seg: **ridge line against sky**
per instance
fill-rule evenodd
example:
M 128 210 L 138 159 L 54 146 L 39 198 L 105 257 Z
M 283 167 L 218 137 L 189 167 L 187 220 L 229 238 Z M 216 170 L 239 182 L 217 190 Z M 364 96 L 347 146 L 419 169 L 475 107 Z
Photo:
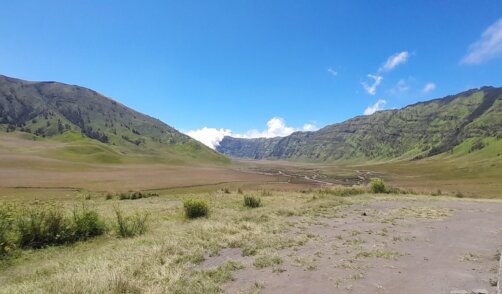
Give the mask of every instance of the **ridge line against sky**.
M 306 124 L 301 128 L 287 127 L 284 118 L 274 117 L 267 122 L 267 129 L 263 131 L 259 131 L 255 129 L 248 131 L 244 134 L 233 133 L 231 129 L 216 128 L 204 127 L 200 129 L 187 131 L 184 133 L 214 149 L 218 146 L 225 136 L 231 136 L 237 138 L 265 138 L 282 137 L 287 136 L 297 131 L 315 131 L 319 129 L 315 123 Z M 482 32 L 481 38 L 470 45 L 467 54 L 458 62 L 468 65 L 474 65 L 481 64 L 495 58 L 502 58 L 502 17 Z M 384 74 L 394 70 L 401 65 L 406 64 L 412 55 L 407 50 L 390 55 L 380 68 L 373 74 L 367 74 L 368 79 L 373 80 L 370 84 L 365 81 L 360 83 L 369 96 L 376 96 L 378 87 L 384 79 Z M 371 115 L 378 111 L 384 110 L 387 103 L 386 99 L 378 99 L 374 104 L 370 105 L 364 110 L 363 115 Z M 394 88 L 390 90 L 390 93 L 397 94 L 408 91 L 409 87 L 404 79 L 400 79 Z M 427 94 L 433 92 L 436 88 L 435 82 L 427 82 L 422 87 L 421 94 Z M 338 76 L 339 72 L 329 67 L 327 72 L 334 77 Z
M 136 110 L 157 118 L 214 148 L 224 135 L 251 137 L 285 136 L 295 131 L 313 130 L 363 114 L 368 115 L 380 110 L 398 108 L 411 104 L 487 85 L 502 87 L 502 1 L 498 0 L 384 1 L 341 0 L 312 2 L 307 0 L 239 1 L 216 0 L 212 1 L 110 1 L 21 0 L 4 2 L 0 11 L 0 32 L 2 39 L 0 50 L 0 74 L 32 81 L 51 80 L 93 89 Z

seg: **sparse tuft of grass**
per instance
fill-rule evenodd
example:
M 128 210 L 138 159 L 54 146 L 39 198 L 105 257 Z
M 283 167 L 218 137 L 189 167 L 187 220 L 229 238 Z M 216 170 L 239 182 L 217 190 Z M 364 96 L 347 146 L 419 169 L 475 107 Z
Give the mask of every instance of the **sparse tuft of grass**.
M 469 252 L 460 257 L 459 259 L 461 262 L 472 261 L 477 261 L 479 260 L 479 256 L 476 254 Z
M 261 196 L 265 197 L 270 196 L 272 196 L 272 193 L 271 192 L 266 190 L 262 190 L 261 195 Z
M 256 248 L 252 247 L 246 247 L 242 249 L 242 256 L 252 256 L 256 255 L 257 251 Z
M 189 200 L 185 200 L 183 204 L 185 215 L 187 218 L 192 219 L 202 217 L 207 217 L 209 211 L 207 202 L 203 200 L 195 199 L 187 199 Z
M 112 293 L 117 294 L 127 293 L 128 294 L 139 294 L 142 292 L 140 288 L 134 285 L 129 281 L 121 277 L 118 277 L 113 281 L 111 286 L 112 290 Z
M 233 261 L 229 261 L 224 264 L 214 269 L 192 272 L 177 279 L 176 283 L 169 289 L 168 293 L 187 294 L 221 293 L 222 291 L 220 285 L 231 280 L 232 278 L 232 272 L 238 270 L 245 268 L 241 263 Z
M 148 215 L 147 213 L 141 213 L 137 212 L 133 215 L 125 216 L 119 208 L 115 208 L 116 222 L 116 231 L 119 236 L 125 238 L 140 235 L 145 233 L 147 229 L 147 225 Z
M 257 197 L 251 196 L 246 195 L 245 197 L 244 195 L 244 206 L 247 207 L 252 208 L 256 208 L 261 206 L 261 199 Z
M 265 255 L 264 256 L 260 256 L 256 258 L 253 264 L 257 269 L 262 269 L 268 267 L 274 266 L 282 264 L 283 261 L 281 257 L 277 256 Z
M 403 255 L 403 254 L 400 253 L 395 251 L 385 250 L 375 250 L 371 251 L 367 251 L 359 252 L 355 257 L 356 259 L 363 258 L 379 258 L 391 260 L 395 260 Z

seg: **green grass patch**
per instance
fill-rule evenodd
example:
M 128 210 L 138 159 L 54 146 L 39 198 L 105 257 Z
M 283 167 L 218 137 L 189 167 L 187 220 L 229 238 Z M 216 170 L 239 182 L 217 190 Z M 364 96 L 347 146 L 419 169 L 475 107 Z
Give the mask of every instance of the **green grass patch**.
M 261 205 L 261 200 L 259 197 L 251 196 L 246 195 L 245 197 L 244 195 L 244 205 L 245 207 L 254 208 L 260 207 L 262 204 Z
M 192 219 L 202 217 L 207 217 L 208 215 L 209 210 L 207 202 L 203 200 L 197 199 L 188 199 L 184 201 L 183 206 L 185 215 L 188 219 Z

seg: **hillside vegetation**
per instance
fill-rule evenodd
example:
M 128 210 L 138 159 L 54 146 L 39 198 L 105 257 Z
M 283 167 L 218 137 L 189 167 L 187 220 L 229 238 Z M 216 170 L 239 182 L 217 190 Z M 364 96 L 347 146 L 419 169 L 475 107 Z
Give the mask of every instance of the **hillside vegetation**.
M 64 149 L 55 151 L 57 155 L 67 159 L 86 160 L 108 163 L 115 163 L 122 162 L 131 154 L 154 157 L 155 160 L 171 160 L 183 162 L 190 160 L 196 160 L 200 162 L 218 162 L 223 163 L 228 161 L 225 157 L 158 120 L 133 110 L 92 90 L 81 87 L 54 82 L 31 82 L 0 76 L 0 131 L 11 132 L 21 132 L 33 135 L 33 140 L 46 138 L 66 143 Z
M 381 111 L 369 116 L 359 116 L 344 122 L 327 126 L 315 132 L 296 132 L 287 137 L 266 139 L 245 139 L 225 137 L 216 149 L 226 155 L 237 158 L 262 159 L 284 159 L 314 161 L 337 161 L 341 160 L 359 162 L 370 160 L 411 159 L 417 160 L 440 154 L 447 154 L 466 149 L 467 153 L 476 152 L 487 147 L 500 145 L 495 143 L 502 138 L 502 88 L 483 87 L 443 98 L 415 104 L 398 110 Z M 483 152 L 488 155 L 494 152 Z

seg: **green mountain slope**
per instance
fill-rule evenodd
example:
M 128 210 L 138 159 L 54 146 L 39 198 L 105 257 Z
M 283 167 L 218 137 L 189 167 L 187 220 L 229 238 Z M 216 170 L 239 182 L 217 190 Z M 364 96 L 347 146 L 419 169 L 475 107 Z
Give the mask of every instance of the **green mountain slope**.
M 483 87 L 443 98 L 419 103 L 397 110 L 381 111 L 369 116 L 359 116 L 341 123 L 330 125 L 315 132 L 297 132 L 283 138 L 261 139 L 242 139 L 225 137 L 220 144 L 218 151 L 231 157 L 259 159 L 284 159 L 314 161 L 335 161 L 340 160 L 357 161 L 399 159 L 420 159 L 444 153 L 452 153 L 458 145 L 469 145 L 469 152 L 485 148 L 491 140 L 485 140 L 491 137 L 496 141 L 502 138 L 502 88 Z
M 185 162 L 189 161 L 222 163 L 228 161 L 225 157 L 158 120 L 133 110 L 92 90 L 81 87 L 54 82 L 29 82 L 0 75 L 0 130 L 11 132 L 15 131 L 34 134 L 37 138 L 44 138 L 67 143 L 65 149 L 56 151 L 54 154 L 68 159 L 83 160 L 94 159 L 98 162 L 110 163 L 127 161 L 131 156 L 140 156 L 148 161 Z

